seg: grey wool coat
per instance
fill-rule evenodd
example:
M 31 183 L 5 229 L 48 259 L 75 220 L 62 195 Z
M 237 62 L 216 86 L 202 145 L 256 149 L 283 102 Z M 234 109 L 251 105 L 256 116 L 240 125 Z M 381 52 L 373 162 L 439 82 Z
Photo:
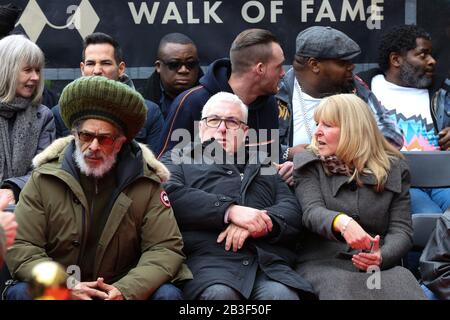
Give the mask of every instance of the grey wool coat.
M 409 192 L 410 176 L 406 162 L 400 159 L 391 161 L 391 167 L 383 192 L 376 192 L 374 188 L 376 184 L 375 178 L 369 175 L 361 177 L 364 186 L 359 186 L 354 182 L 348 183 L 349 177 L 342 175 L 327 175 L 318 157 L 307 149 L 294 157 L 294 177 L 296 184 L 295 191 L 304 212 L 302 219 L 305 228 L 309 230 L 299 247 L 299 263 L 296 270 L 312 284 L 321 299 L 423 299 L 424 295 L 418 283 L 409 271 L 397 265 L 412 246 L 412 227 Z M 382 260 L 379 284 L 371 273 L 359 272 L 353 265 L 350 257 L 358 251 L 352 251 L 340 235 L 332 230 L 332 221 L 341 212 L 347 214 L 360 224 L 362 228 L 372 236 L 380 235 L 380 241 Z

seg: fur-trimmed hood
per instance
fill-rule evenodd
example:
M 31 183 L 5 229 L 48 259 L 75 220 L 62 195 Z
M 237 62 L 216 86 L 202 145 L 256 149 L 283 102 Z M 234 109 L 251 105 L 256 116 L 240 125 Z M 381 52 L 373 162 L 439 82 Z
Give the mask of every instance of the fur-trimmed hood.
M 34 157 L 32 163 L 34 168 L 37 168 L 50 161 L 54 159 L 59 157 L 64 148 L 71 143 L 74 138 L 71 134 L 69 136 L 61 138 L 56 140 L 43 151 Z M 166 182 L 170 178 L 170 173 L 166 167 L 162 163 L 157 160 L 150 149 L 144 144 L 138 143 L 141 149 L 143 158 L 148 165 L 155 171 L 156 175 L 160 178 L 162 182 Z

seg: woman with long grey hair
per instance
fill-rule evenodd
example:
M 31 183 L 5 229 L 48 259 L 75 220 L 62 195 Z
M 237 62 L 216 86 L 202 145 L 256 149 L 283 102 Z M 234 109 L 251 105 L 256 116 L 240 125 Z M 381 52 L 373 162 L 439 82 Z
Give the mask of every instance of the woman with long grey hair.
M 38 46 L 22 35 L 11 35 L 0 40 L 0 195 L 9 197 L 11 203 L 15 203 L 31 172 L 31 165 L 33 157 L 48 146 L 55 138 L 55 125 L 51 111 L 40 103 L 44 86 L 44 82 L 41 72 L 44 66 L 44 54 Z

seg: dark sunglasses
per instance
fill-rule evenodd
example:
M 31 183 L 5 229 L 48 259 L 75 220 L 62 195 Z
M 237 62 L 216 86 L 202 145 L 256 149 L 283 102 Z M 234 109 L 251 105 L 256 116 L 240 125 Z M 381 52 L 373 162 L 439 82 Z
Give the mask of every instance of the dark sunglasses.
M 198 60 L 182 61 L 179 60 L 165 61 L 161 59 L 160 60 L 161 62 L 168 67 L 168 69 L 173 71 L 177 71 L 184 65 L 187 69 L 191 70 L 199 66 L 199 62 Z
M 92 143 L 93 139 L 97 139 L 98 143 L 102 145 L 109 145 L 107 146 L 113 145 L 118 136 L 113 136 L 108 134 L 98 135 L 85 131 L 79 131 L 78 134 L 79 140 L 84 143 Z

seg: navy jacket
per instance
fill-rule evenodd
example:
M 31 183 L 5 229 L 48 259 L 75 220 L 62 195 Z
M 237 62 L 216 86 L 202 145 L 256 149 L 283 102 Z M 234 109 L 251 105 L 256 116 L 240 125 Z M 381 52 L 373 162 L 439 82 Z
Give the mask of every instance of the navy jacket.
M 161 145 L 158 151 L 160 157 L 165 152 L 172 149 L 174 146 L 183 141 L 181 138 L 171 142 L 172 131 L 182 128 L 189 130 L 191 141 L 184 141 L 185 145 L 195 140 L 194 129 L 197 125 L 193 122 L 201 120 L 201 112 L 204 105 L 211 96 L 221 91 L 233 93 L 228 81 L 231 74 L 231 64 L 229 59 L 219 59 L 212 63 L 209 67 L 206 73 L 200 80 L 200 85 L 190 89 L 182 93 L 175 99 L 170 107 L 161 136 Z M 261 142 L 271 140 L 270 129 L 278 129 L 278 108 L 274 96 L 261 96 L 248 106 L 249 110 L 248 117 L 248 126 L 252 129 L 269 129 L 267 137 L 258 138 Z

